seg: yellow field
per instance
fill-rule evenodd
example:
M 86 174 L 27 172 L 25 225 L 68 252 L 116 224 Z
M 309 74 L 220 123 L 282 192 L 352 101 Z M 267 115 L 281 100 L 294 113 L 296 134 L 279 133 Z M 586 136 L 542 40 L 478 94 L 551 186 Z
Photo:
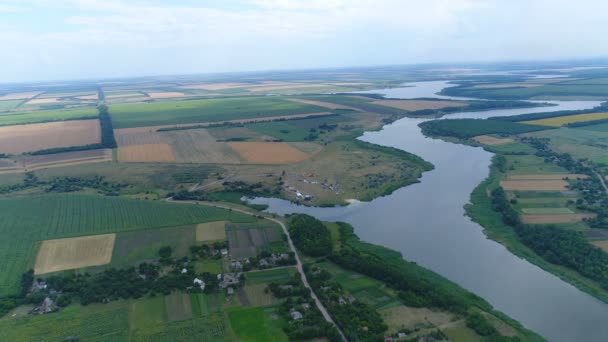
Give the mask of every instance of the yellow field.
M 118 148 L 118 160 L 125 162 L 171 162 L 175 161 L 175 156 L 170 146 L 164 142 L 160 144 L 147 144 L 124 146 Z
M 85 267 L 108 264 L 111 260 L 116 234 L 105 234 L 103 235 L 87 236 L 43 241 L 39 249 L 34 270 L 35 274 L 41 274 Z
M 526 214 L 521 216 L 522 221 L 527 224 L 546 224 L 569 223 L 574 223 L 582 221 L 585 218 L 591 218 L 597 216 L 594 214 L 540 214 L 532 215 Z
M 545 126 L 558 127 L 563 126 L 567 124 L 579 122 L 584 122 L 604 119 L 608 119 L 608 112 L 603 112 L 601 113 L 596 113 L 582 114 L 567 116 L 558 117 L 543 119 L 536 120 L 526 121 L 520 123 Z
M 217 221 L 215 222 L 211 222 L 199 224 L 196 227 L 196 241 L 209 241 L 226 240 L 225 227 L 226 221 Z
M 568 183 L 565 181 L 560 179 L 558 180 L 544 180 L 504 180 L 500 181 L 500 184 L 503 189 L 509 191 L 562 191 L 567 190 Z
M 284 164 L 302 161 L 307 159 L 311 156 L 295 148 L 286 143 L 254 142 L 229 142 L 229 146 L 239 153 L 243 159 L 250 163 L 265 164 Z
M 480 135 L 482 136 L 477 136 L 473 138 L 473 139 L 482 144 L 487 145 L 493 146 L 506 144 L 514 141 L 513 139 L 509 138 L 498 138 L 487 135 Z

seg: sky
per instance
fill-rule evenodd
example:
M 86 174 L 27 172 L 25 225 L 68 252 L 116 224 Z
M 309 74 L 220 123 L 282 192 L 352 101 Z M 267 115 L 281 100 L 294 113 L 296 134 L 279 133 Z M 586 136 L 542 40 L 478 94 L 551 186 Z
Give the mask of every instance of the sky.
M 608 31 L 608 1 L 598 0 L 284 0 L 164 0 L 0 0 L 0 83 L 46 80 L 81 79 L 220 72 L 407 64 L 523 60 L 546 60 L 608 56 L 608 45 L 605 41 Z

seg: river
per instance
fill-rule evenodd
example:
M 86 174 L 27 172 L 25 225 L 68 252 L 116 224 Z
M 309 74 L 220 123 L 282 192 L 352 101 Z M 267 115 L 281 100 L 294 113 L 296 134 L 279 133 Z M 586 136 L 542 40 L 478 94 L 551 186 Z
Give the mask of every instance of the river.
M 434 164 L 435 170 L 424 173 L 419 183 L 402 188 L 389 195 L 369 202 L 357 203 L 345 207 L 323 208 L 299 206 L 284 200 L 273 198 L 257 198 L 251 202 L 269 204 L 268 211 L 282 214 L 298 212 L 310 214 L 322 220 L 349 222 L 362 240 L 381 245 L 400 251 L 404 257 L 438 273 L 486 299 L 496 308 L 552 341 L 608 341 L 608 305 L 579 290 L 551 274 L 510 253 L 504 246 L 486 238 L 482 231 L 482 227 L 465 216 L 463 206 L 468 203 L 471 191 L 487 177 L 492 154 L 479 148 L 451 143 L 425 137 L 417 125 L 425 119 L 405 118 L 384 127 L 378 132 L 367 132 L 359 139 L 380 145 L 398 148 L 415 154 Z M 450 114 L 446 118 L 481 118 L 572 109 L 587 109 L 599 105 L 599 101 L 546 101 L 557 105 L 548 107 L 508 109 Z M 407 98 L 430 97 L 449 99 L 463 99 L 435 94 L 451 84 L 445 81 L 407 83 L 405 87 L 370 91 L 393 98 Z

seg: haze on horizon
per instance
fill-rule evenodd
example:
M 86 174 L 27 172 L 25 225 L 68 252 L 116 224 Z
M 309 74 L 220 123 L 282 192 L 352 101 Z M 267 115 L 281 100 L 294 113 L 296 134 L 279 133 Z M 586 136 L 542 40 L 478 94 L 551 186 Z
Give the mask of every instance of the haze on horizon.
M 608 2 L 596 0 L 571 1 L 566 0 L 284 0 L 181 1 L 145 0 L 124 1 L 114 0 L 34 0 L 26 2 L 15 0 L 0 0 L 0 35 L 2 75 L 0 83 L 44 80 L 122 77 L 150 75 L 355 66 L 397 64 L 529 60 L 548 60 L 608 56 L 608 48 L 604 38 L 608 28 Z

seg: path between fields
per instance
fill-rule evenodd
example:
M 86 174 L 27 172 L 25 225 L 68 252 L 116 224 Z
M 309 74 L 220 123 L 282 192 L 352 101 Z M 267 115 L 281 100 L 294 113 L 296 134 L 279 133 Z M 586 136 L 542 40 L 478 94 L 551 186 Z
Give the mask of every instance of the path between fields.
M 311 296 L 315 302 L 317 307 L 324 317 L 326 321 L 334 325 L 342 337 L 343 340 L 346 341 L 344 334 L 333 320 L 328 312 L 316 295 L 315 293 L 309 284 L 303 269 L 303 265 L 297 252 L 287 228 L 283 222 L 274 218 L 264 216 L 264 218 L 280 225 L 287 238 L 287 240 L 290 250 L 294 253 L 296 261 L 296 266 L 300 274 L 302 282 L 306 288 L 310 290 Z M 170 197 L 165 200 L 168 202 L 174 203 L 195 204 L 199 204 L 212 207 L 239 212 L 251 216 L 259 216 L 261 213 L 254 213 L 236 208 L 216 204 L 207 202 L 195 201 L 176 201 Z

